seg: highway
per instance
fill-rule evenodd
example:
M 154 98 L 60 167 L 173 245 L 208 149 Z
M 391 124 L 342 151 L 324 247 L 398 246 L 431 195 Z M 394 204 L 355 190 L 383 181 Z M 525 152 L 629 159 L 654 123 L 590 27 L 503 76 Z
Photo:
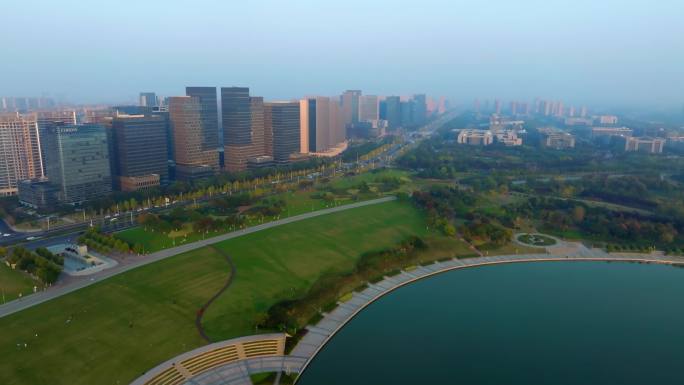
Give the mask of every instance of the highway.
M 237 231 L 163 250 L 150 254 L 132 263 L 125 265 L 121 264 L 115 267 L 88 276 L 84 276 L 80 279 L 40 292 L 0 305 L 0 318 L 32 307 L 59 297 L 133 269 L 180 254 L 220 242 L 267 229 L 320 216 L 352 209 L 391 201 L 397 199 L 392 196 L 377 199 L 349 204 L 332 208 L 315 211 L 270 222 Z M 54 239 L 49 242 L 54 243 Z

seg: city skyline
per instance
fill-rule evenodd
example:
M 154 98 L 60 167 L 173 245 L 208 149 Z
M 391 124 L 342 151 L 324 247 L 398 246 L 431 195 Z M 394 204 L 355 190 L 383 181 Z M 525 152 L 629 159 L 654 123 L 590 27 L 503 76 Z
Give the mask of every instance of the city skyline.
M 420 4 L 352 1 L 341 4 L 324 4 L 302 1 L 292 3 L 238 4 L 202 0 L 190 9 L 166 2 L 152 1 L 134 5 L 127 0 L 104 8 L 82 7 L 76 1 L 15 3 L 3 10 L 7 21 L 0 30 L 18 38 L 9 40 L 7 60 L 0 63 L 0 83 L 6 96 L 41 95 L 61 96 L 74 103 L 116 103 L 136 101 L 139 90 L 155 90 L 162 95 L 181 95 L 185 84 L 230 86 L 249 84 L 253 92 L 267 99 L 298 99 L 309 94 L 326 95 L 363 86 L 371 94 L 409 94 L 416 89 L 435 95 L 443 95 L 461 102 L 493 95 L 503 98 L 522 97 L 529 99 L 545 95 L 575 103 L 623 105 L 682 105 L 684 76 L 681 72 L 684 30 L 677 18 L 684 9 L 680 2 L 662 1 L 646 6 L 634 1 L 556 1 L 541 3 L 530 0 L 512 3 L 499 0 L 485 4 L 454 4 L 441 0 L 430 0 Z M 67 60 L 46 64 L 43 58 L 63 51 L 64 44 L 44 44 L 52 40 L 65 42 L 75 54 Z M 21 38 L 10 31 L 23 30 Z M 28 21 L 36 28 L 24 28 Z

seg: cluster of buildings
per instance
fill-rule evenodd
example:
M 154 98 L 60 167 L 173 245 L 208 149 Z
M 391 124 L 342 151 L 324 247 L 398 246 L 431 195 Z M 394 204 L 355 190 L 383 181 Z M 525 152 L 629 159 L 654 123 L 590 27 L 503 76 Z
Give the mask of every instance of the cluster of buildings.
M 0 97 L 0 112 L 6 112 L 19 111 L 43 109 L 49 109 L 58 106 L 54 99 L 46 97 Z
M 525 121 L 507 118 L 498 114 L 492 114 L 490 120 L 488 129 L 468 129 L 460 130 L 457 136 L 457 143 L 461 144 L 476 145 L 489 145 L 496 142 L 501 143 L 507 146 L 519 146 L 523 144 L 522 136 L 526 133 L 524 127 Z
M 251 94 L 247 87 L 187 87 L 185 95 L 160 98 L 153 92 L 140 93 L 139 105 L 112 107 L 81 111 L 44 108 L 42 104 L 21 103 L 7 104 L 8 98 L 3 98 L 3 109 L 11 112 L 0 113 L 0 195 L 18 195 L 23 203 L 37 207 L 44 207 L 62 203 L 78 204 L 105 196 L 113 190 L 132 191 L 163 185 L 172 180 L 191 180 L 207 177 L 222 171 L 235 172 L 257 168 L 285 165 L 315 156 L 335 156 L 346 148 L 347 139 L 353 136 L 375 137 L 384 135 L 388 129 L 424 124 L 428 116 L 428 102 L 424 94 L 410 97 L 363 95 L 360 90 L 348 90 L 338 97 L 313 96 L 297 100 L 270 102 Z
M 565 131 L 552 126 L 538 129 L 542 146 L 555 149 L 565 149 L 574 148 L 576 143 L 575 132 L 581 135 L 585 131 L 588 135 L 588 139 L 598 145 L 617 147 L 629 152 L 662 153 L 666 142 L 670 142 L 674 146 L 680 142 L 672 138 L 668 139 L 659 137 L 643 136 L 634 136 L 634 130 L 628 127 L 620 126 L 618 117 L 613 115 L 589 115 L 586 106 L 577 110 L 573 107 L 565 108 L 563 102 L 542 100 L 537 99 L 533 104 L 522 102 L 512 101 L 508 109 L 504 109 L 499 100 L 494 100 L 493 109 L 487 101 L 483 110 L 490 112 L 489 126 L 485 129 L 465 129 L 458 131 L 457 142 L 461 144 L 476 145 L 490 145 L 494 143 L 501 143 L 507 146 L 517 146 L 522 145 L 525 134 L 524 126 L 525 122 L 519 118 L 535 115 L 539 117 L 550 117 L 560 125 L 569 128 L 572 132 Z M 476 112 L 479 114 L 482 107 L 479 101 L 475 101 Z M 503 115 L 504 110 L 508 115 Z
M 654 154 L 662 153 L 667 139 L 663 138 L 647 136 L 633 136 L 634 130 L 627 127 L 607 126 L 591 127 L 591 135 L 594 141 L 604 144 L 608 144 L 616 142 L 620 145 L 624 144 L 624 150 L 630 152 L 642 152 Z M 617 119 L 615 119 L 612 124 L 617 125 Z
M 475 100 L 474 106 L 476 114 L 483 113 L 501 115 L 506 113 L 512 116 L 529 116 L 534 114 L 547 117 L 588 118 L 588 110 L 586 106 L 578 108 L 571 106 L 565 106 L 562 101 L 547 100 L 537 98 L 532 103 L 524 101 L 510 101 L 505 107 L 500 99 L 494 99 L 493 103 L 486 99 L 483 103 L 479 100 Z

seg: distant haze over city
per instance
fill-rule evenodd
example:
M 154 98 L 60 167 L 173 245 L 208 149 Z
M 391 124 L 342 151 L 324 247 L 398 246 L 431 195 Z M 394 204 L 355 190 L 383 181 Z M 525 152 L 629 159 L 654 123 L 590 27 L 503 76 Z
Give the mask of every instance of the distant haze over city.
M 571 103 L 622 106 L 681 106 L 684 102 L 684 23 L 684 3 L 675 0 L 643 1 L 622 0 L 520 1 L 493 0 L 487 2 L 434 0 L 418 1 L 279 1 L 241 2 L 196 0 L 189 8 L 185 2 L 123 0 L 86 6 L 80 1 L 42 0 L 5 4 L 0 32 L 6 38 L 0 63 L 0 96 L 51 96 L 75 103 L 118 103 L 135 102 L 140 91 L 152 90 L 161 95 L 182 95 L 186 85 L 246 86 L 268 99 L 287 99 L 309 95 L 334 95 L 346 89 L 363 89 L 367 94 L 404 95 L 418 92 L 447 97 L 466 104 L 476 99 L 555 98 Z

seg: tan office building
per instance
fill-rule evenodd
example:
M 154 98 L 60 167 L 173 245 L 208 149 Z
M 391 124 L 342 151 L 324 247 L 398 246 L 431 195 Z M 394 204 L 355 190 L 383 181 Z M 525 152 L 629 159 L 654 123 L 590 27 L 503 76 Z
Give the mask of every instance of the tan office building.
M 169 117 L 173 135 L 176 170 L 176 178 L 181 179 L 191 179 L 211 175 L 218 167 L 218 151 L 214 149 L 205 149 L 204 142 L 204 135 L 200 112 L 201 108 L 199 98 L 186 96 L 169 97 Z
M 359 97 L 359 121 L 366 122 L 374 121 L 379 119 L 379 99 L 377 95 L 363 95 Z
M 300 100 L 300 153 L 322 153 L 344 142 L 346 137 L 345 132 L 345 127 L 343 114 L 339 105 L 334 99 L 319 96 Z
M 265 110 L 263 97 L 253 97 L 249 96 L 249 119 L 243 123 L 249 124 L 248 138 L 242 141 L 234 140 L 230 141 L 225 148 L 225 169 L 232 172 L 246 170 L 250 164 L 256 164 L 257 160 L 273 156 L 273 134 L 271 130 L 266 128 L 264 119 Z
M 44 174 L 37 119 L 36 114 L 24 115 L 16 114 L 10 114 L 0 115 L 0 196 L 15 195 L 18 191 L 18 184 L 23 180 L 42 178 Z

